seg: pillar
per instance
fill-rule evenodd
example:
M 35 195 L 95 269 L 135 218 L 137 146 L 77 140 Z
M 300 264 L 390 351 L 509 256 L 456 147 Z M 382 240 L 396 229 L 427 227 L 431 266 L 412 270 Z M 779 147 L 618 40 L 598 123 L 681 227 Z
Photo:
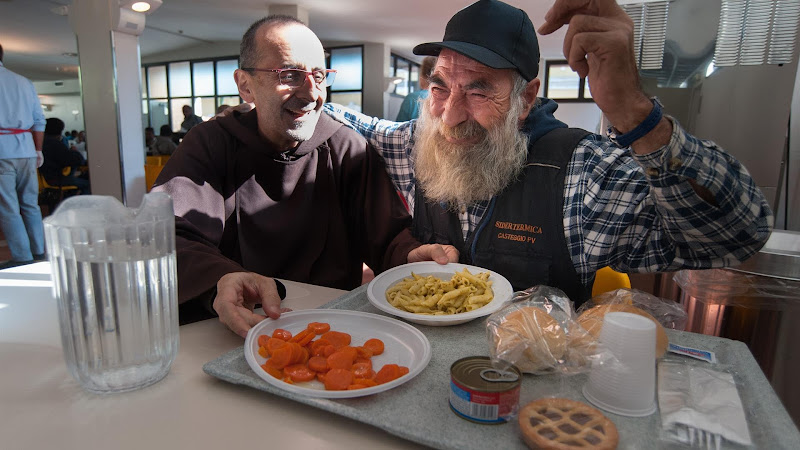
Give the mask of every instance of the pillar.
M 114 196 L 129 207 L 138 206 L 145 192 L 144 162 L 145 150 L 143 131 L 140 57 L 138 37 L 144 29 L 145 18 L 143 14 L 120 8 L 118 0 L 74 0 L 69 9 L 69 21 L 76 35 L 79 57 L 81 90 L 89 155 L 89 172 L 93 194 Z

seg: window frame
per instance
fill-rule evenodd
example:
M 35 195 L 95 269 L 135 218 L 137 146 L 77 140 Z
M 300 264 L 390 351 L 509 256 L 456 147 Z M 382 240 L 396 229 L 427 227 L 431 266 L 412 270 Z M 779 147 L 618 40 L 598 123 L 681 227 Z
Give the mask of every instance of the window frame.
M 578 93 L 577 98 L 567 98 L 550 96 L 549 88 L 550 82 L 550 70 L 552 66 L 564 66 L 569 67 L 567 60 L 560 59 L 558 60 L 545 60 L 544 85 L 543 96 L 550 99 L 555 100 L 559 103 L 595 103 L 594 99 L 591 97 L 586 97 L 586 91 L 588 88 L 588 84 L 585 77 L 579 77 L 578 86 L 577 85 Z
M 365 83 L 364 74 L 365 61 L 364 46 L 362 43 L 357 45 L 341 45 L 326 47 L 324 47 L 326 63 L 326 67 L 330 69 L 332 68 L 331 64 L 332 50 L 343 49 L 359 48 L 361 52 L 361 60 L 362 64 L 361 77 L 361 89 L 347 89 L 341 90 L 332 88 L 337 85 L 335 80 L 333 85 L 327 87 L 326 96 L 326 101 L 331 101 L 331 94 L 353 94 L 357 93 L 360 94 L 360 106 L 363 111 L 364 104 L 364 87 Z
M 195 103 L 195 99 L 208 98 L 214 98 L 215 109 L 220 105 L 220 98 L 234 97 L 235 96 L 239 98 L 239 103 L 243 103 L 238 93 L 234 95 L 228 94 L 219 94 L 217 79 L 218 75 L 217 68 L 217 62 L 235 60 L 238 69 L 239 63 L 239 54 L 219 57 L 175 60 L 157 62 L 142 64 L 141 67 L 145 77 L 142 81 L 143 93 L 142 100 L 146 101 L 147 107 L 146 117 L 147 116 L 146 127 L 153 127 L 151 117 L 150 104 L 151 100 L 164 100 L 169 105 L 167 113 L 167 123 L 172 129 L 173 113 L 171 103 L 174 100 L 184 100 L 194 108 Z M 189 80 L 191 96 L 172 96 L 170 90 L 170 64 L 189 62 Z M 195 95 L 194 82 L 194 63 L 211 62 L 213 71 L 213 81 L 214 95 Z M 165 72 L 167 97 L 150 97 L 149 87 L 150 81 L 148 73 L 149 67 L 165 67 Z
M 408 64 L 408 78 L 406 79 L 407 95 L 409 95 L 420 90 L 419 85 L 419 78 L 421 70 L 421 64 L 407 58 L 394 53 L 390 53 L 392 71 L 391 76 L 397 77 L 398 61 L 401 61 Z M 390 94 L 402 98 L 406 96 L 397 93 L 397 89 L 401 83 L 397 83 Z M 414 69 L 415 67 L 418 74 L 418 79 L 415 85 L 411 80 L 411 75 Z

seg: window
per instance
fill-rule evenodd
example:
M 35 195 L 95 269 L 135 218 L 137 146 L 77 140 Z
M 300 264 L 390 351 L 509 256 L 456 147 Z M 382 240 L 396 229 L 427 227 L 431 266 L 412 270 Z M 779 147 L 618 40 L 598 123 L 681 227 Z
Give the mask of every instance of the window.
M 184 119 L 182 109 L 184 105 L 192 106 L 195 114 L 207 120 L 214 116 L 219 105 L 226 104 L 233 107 L 242 102 L 232 74 L 238 67 L 238 56 L 206 60 L 180 61 L 143 65 L 143 113 L 146 125 L 158 130 L 163 125 L 167 124 L 176 132 L 180 129 L 180 125 Z
M 589 88 L 588 80 L 584 78 L 580 78 L 577 73 L 572 70 L 564 59 L 561 61 L 546 61 L 544 93 L 545 97 L 563 102 L 593 102 Z
M 419 84 L 419 80 L 420 64 L 395 54 L 391 54 L 390 72 L 396 80 L 395 88 L 392 92 L 398 95 L 405 96 L 420 89 Z
M 356 111 L 362 111 L 363 101 L 363 46 L 351 46 L 347 47 L 330 48 L 325 50 L 329 54 L 328 61 L 328 66 L 337 72 L 333 85 L 328 88 L 328 101 L 340 104 Z

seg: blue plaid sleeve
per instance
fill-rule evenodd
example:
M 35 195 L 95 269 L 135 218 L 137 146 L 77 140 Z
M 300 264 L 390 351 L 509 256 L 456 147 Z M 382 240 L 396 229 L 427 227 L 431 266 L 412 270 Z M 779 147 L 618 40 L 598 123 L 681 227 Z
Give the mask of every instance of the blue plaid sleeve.
M 384 159 L 387 170 L 396 187 L 406 200 L 411 211 L 414 211 L 414 191 L 415 181 L 413 167 L 413 156 L 412 151 L 414 144 L 413 134 L 416 121 L 402 122 L 395 122 L 368 116 L 333 103 L 325 103 L 324 109 L 331 117 L 355 130 L 365 137 L 370 144 L 377 149 Z
M 684 268 L 699 269 L 728 266 L 744 260 L 759 250 L 769 237 L 773 224 L 773 216 L 766 200 L 745 168 L 736 160 L 711 141 L 700 140 L 686 133 L 674 119 L 673 132 L 668 145 L 648 155 L 632 155 L 631 149 L 618 149 L 610 140 L 592 134 L 579 143 L 570 163 L 565 189 L 565 213 L 564 224 L 573 261 L 584 282 L 590 282 L 596 270 L 607 265 L 623 272 L 671 271 Z M 690 180 L 713 193 L 715 204 L 706 203 L 693 189 Z

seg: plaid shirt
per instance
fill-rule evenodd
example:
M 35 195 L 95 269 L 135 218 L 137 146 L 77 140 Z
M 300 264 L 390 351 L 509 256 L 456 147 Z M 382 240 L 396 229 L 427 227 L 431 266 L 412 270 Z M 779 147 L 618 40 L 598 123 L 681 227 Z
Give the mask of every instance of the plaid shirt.
M 669 144 L 647 155 L 635 155 L 629 150 L 616 147 L 612 141 L 592 133 L 579 143 L 570 162 L 564 188 L 564 230 L 572 261 L 584 284 L 590 284 L 597 269 L 608 266 L 625 273 L 701 269 L 728 266 L 744 260 L 756 252 L 767 241 L 773 225 L 773 216 L 765 198 L 743 166 L 711 141 L 700 140 L 686 133 L 675 120 Z M 333 104 L 325 104 L 326 112 L 361 133 L 384 157 L 388 172 L 405 198 L 413 215 L 415 195 L 414 158 L 413 150 L 415 121 L 398 123 L 366 116 Z M 476 228 L 486 210 L 488 201 L 461 207 L 460 218 L 465 239 Z M 718 206 L 707 203 L 696 194 L 689 179 L 710 190 Z

